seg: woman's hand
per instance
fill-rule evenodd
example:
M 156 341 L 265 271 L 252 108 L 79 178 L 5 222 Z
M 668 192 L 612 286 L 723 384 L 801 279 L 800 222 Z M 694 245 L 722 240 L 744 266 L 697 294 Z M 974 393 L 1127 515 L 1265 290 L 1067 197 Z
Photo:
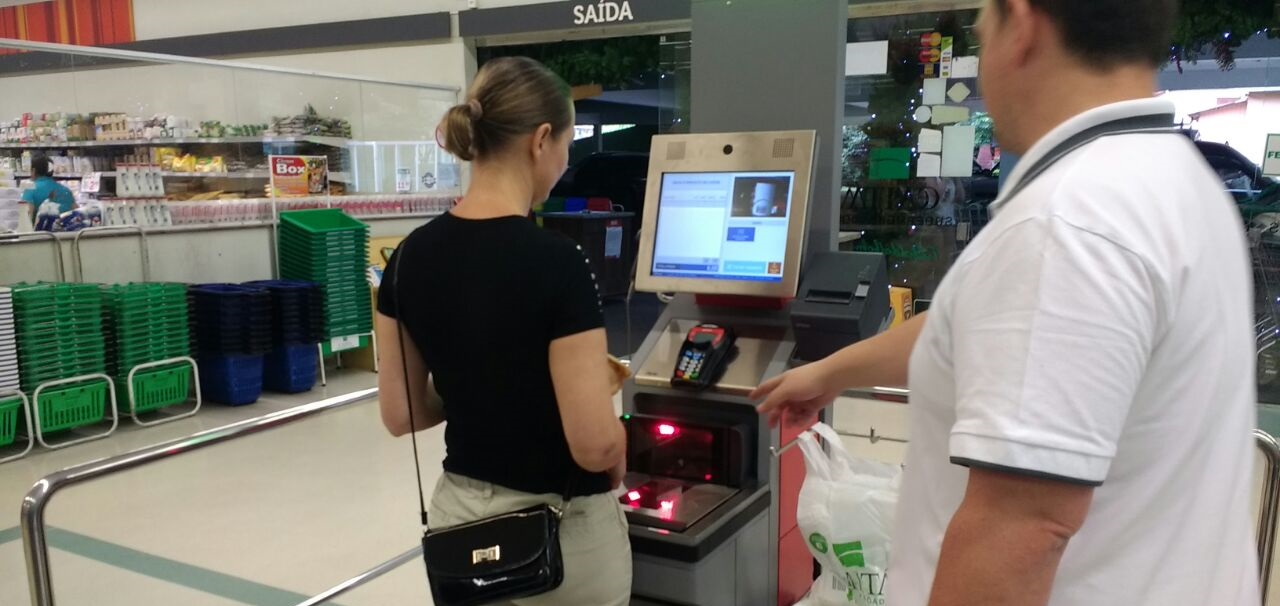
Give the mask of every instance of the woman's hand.
M 611 386 L 611 393 L 616 394 L 621 391 L 625 381 L 632 375 L 629 368 L 619 360 L 611 355 L 605 356 L 610 369 L 612 379 Z

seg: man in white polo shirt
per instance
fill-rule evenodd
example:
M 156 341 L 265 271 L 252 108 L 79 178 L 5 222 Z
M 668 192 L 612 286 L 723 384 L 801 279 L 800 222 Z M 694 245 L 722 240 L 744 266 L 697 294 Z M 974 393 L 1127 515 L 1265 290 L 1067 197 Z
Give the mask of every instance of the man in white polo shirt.
M 1165 61 L 1176 5 L 1172 0 L 990 0 L 980 20 L 982 88 L 1003 148 L 1023 156 L 985 226 L 940 284 L 928 315 L 763 385 L 757 394 L 773 420 L 807 417 L 849 387 L 893 384 L 910 386 L 911 440 L 900 497 L 886 596 L 889 606 L 1012 605 L 1093 606 L 1254 606 L 1260 603 L 1250 513 L 1255 403 L 1251 278 L 1242 220 L 1211 170 L 1187 138 L 1172 132 L 1173 105 L 1152 98 L 1156 67 Z

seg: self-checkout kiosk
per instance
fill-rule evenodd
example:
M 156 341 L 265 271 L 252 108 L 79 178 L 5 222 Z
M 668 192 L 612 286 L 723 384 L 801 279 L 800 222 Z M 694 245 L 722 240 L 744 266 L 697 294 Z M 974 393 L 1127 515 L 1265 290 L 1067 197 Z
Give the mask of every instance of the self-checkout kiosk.
M 889 307 L 883 256 L 867 255 L 822 262 L 821 282 L 798 300 L 816 137 L 812 130 L 712 135 L 676 135 L 654 137 L 637 271 L 638 291 L 677 293 L 632 359 L 633 376 L 624 386 L 624 421 L 628 436 L 628 471 L 620 498 L 631 525 L 636 603 L 711 606 L 791 605 L 805 594 L 814 579 L 813 562 L 795 522 L 804 465 L 799 450 L 783 450 L 802 429 L 770 427 L 748 396 L 762 382 L 787 370 L 807 353 L 833 347 L 829 333 L 844 331 L 847 344 L 880 326 Z M 823 339 L 797 352 L 796 334 Z M 793 319 L 793 307 L 808 315 Z

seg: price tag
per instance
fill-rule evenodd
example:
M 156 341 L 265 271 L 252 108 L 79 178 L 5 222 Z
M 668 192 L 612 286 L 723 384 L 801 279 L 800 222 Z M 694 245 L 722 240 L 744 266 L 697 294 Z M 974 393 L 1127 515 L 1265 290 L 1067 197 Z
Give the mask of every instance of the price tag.
M 356 335 L 352 336 L 336 337 L 331 340 L 331 350 L 334 352 L 339 352 L 358 348 L 360 345 L 360 337 Z
M 396 168 L 396 193 L 410 193 L 412 186 L 412 180 L 409 168 Z
M 80 185 L 80 191 L 83 193 L 99 193 L 101 185 L 101 172 L 91 172 L 83 175 Z

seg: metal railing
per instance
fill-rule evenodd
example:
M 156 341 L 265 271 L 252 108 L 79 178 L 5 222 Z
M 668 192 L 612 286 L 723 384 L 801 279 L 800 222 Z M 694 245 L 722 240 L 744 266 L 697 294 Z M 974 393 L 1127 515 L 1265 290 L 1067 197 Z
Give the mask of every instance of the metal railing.
M 420 557 L 423 552 L 423 547 L 419 545 L 371 569 L 341 583 L 328 590 L 297 605 L 298 606 L 320 606 L 338 597 L 390 572 L 403 565 Z
M 296 422 L 320 414 L 376 397 L 378 389 L 369 388 L 202 432 L 183 438 L 119 455 L 70 467 L 46 476 L 34 485 L 24 499 L 21 508 L 21 527 L 32 606 L 53 606 L 54 602 L 45 520 L 45 511 L 52 496 L 65 487 L 86 482 L 151 463 Z M 364 580 L 360 583 L 384 574 L 387 569 Z
M 1261 594 L 1266 605 L 1274 559 L 1274 547 L 1277 535 L 1277 527 L 1280 523 L 1280 445 L 1274 437 L 1262 430 L 1255 430 L 1254 435 L 1257 446 L 1264 456 L 1265 461 L 1263 485 L 1261 495 L 1262 501 L 1259 511 L 1259 520 L 1256 534 L 1259 565 Z

